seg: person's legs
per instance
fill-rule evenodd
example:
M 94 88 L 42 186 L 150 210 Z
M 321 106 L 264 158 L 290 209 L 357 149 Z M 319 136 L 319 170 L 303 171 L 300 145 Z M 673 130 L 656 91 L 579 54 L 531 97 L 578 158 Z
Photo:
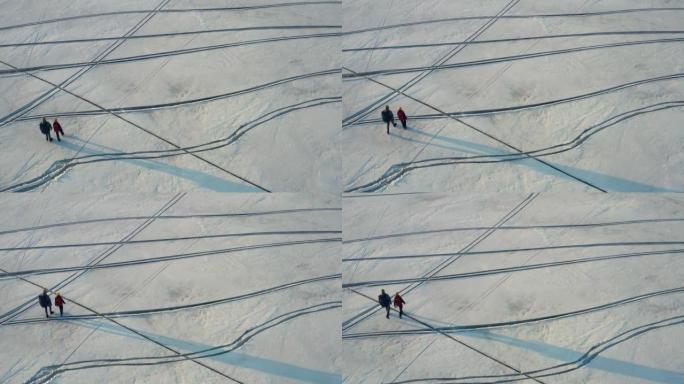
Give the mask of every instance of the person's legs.
M 387 122 L 387 128 L 386 126 L 387 134 L 389 134 L 389 132 L 390 122 Z
M 59 141 L 61 141 L 60 136 L 59 130 L 56 130 L 55 133 L 58 140 Z
M 390 306 L 387 306 L 386 309 L 386 318 L 389 319 L 390 310 Z
M 404 129 L 407 129 L 406 122 L 406 120 L 401 120 L 402 125 Z
M 48 309 L 47 307 L 44 307 L 45 312 L 46 316 L 46 318 L 49 318 Z
M 54 314 L 53 310 L 51 305 L 49 306 L 50 314 Z
M 403 313 L 403 307 L 401 304 L 399 307 L 399 317 L 401 320 Z
M 64 316 L 63 315 L 63 306 L 60 305 L 59 308 L 60 313 L 60 317 Z

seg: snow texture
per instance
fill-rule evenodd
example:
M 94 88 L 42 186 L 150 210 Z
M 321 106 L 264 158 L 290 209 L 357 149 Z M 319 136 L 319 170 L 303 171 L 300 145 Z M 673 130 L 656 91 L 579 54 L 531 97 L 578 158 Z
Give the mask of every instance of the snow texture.
M 684 197 L 676 194 L 540 194 L 502 194 L 462 196 L 431 194 L 355 197 L 343 201 L 343 374 L 345 383 L 395 383 L 418 382 L 465 383 L 541 382 L 546 383 L 684 383 L 684 367 L 680 341 L 684 336 L 684 287 L 682 281 L 684 242 Z M 391 295 L 400 291 L 406 303 L 401 321 L 394 311 L 388 321 L 376 301 L 381 288 Z
M 58 202 L 46 194 L 14 194 L 0 199 L 0 210 L 14 219 L 0 227 L 0 341 L 0 383 L 231 382 L 206 366 L 243 383 L 340 383 L 338 359 L 340 345 L 339 320 L 341 311 L 339 262 L 340 216 L 338 199 L 298 194 L 230 194 L 198 193 L 151 196 L 111 194 Z M 48 320 L 35 299 L 41 290 L 27 281 L 59 291 L 65 297 L 64 317 L 60 318 L 57 310 Z M 177 355 L 188 354 L 189 360 Z
M 342 178 L 346 192 L 520 192 L 605 190 L 615 192 L 661 192 L 684 191 L 684 168 L 682 117 L 684 63 L 684 9 L 681 2 L 612 0 L 555 2 L 523 0 L 433 1 L 350 0 L 343 2 L 343 89 Z M 408 129 L 392 128 L 387 136 L 379 113 L 387 104 L 394 112 L 401 106 L 408 116 Z
M 308 2 L 145 0 L 107 2 L 30 0 L 2 2 L 0 17 L 0 60 L 10 65 L 0 64 L 0 190 L 19 191 L 34 190 L 67 193 L 107 190 L 168 193 L 192 190 L 228 192 L 339 192 L 337 138 L 341 116 L 339 45 L 340 36 L 339 3 L 334 1 L 312 1 Z M 67 136 L 61 142 L 47 142 L 37 126 L 43 116 L 51 120 L 58 117 Z

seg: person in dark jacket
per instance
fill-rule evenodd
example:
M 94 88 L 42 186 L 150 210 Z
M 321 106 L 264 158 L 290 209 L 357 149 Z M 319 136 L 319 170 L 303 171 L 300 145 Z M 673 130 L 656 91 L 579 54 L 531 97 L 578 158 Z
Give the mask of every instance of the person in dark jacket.
M 53 141 L 53 140 L 50 134 L 51 126 L 49 122 L 44 118 L 43 119 L 39 126 L 40 128 L 41 133 L 45 134 L 46 140 L 47 141 Z
M 386 309 L 386 318 L 389 319 L 390 307 L 391 302 L 391 298 L 382 288 L 381 293 L 382 294 L 378 296 L 379 300 L 379 304 L 384 308 Z
M 48 310 L 49 308 L 50 314 L 54 313 L 52 309 L 52 303 L 50 298 L 47 292 L 47 289 L 44 289 L 42 294 L 38 296 L 40 306 L 44 308 L 45 310 L 46 317 L 49 318 Z
M 387 124 L 387 134 L 389 134 L 389 132 L 390 122 L 396 128 L 396 124 L 394 120 L 394 116 L 392 112 L 389 107 L 390 106 L 386 106 L 385 111 L 384 109 L 381 113 L 382 120 Z
M 403 128 L 406 129 L 407 129 L 407 124 L 406 126 L 407 119 L 408 118 L 400 106 L 397 112 L 397 117 L 402 124 Z
M 55 298 L 54 303 L 59 309 L 60 313 L 60 317 L 64 316 L 63 315 L 63 306 L 65 302 L 60 293 L 61 292 L 57 292 Z
M 393 300 L 393 304 L 395 308 L 399 307 L 399 317 L 401 320 L 403 313 L 403 304 L 405 304 L 405 302 L 398 292 L 396 292 L 394 297 Z
M 61 126 L 57 120 L 56 117 L 53 123 L 52 122 L 52 127 L 55 133 L 58 140 L 59 141 L 61 141 L 60 137 L 60 133 L 63 137 L 64 135 L 64 133 Z

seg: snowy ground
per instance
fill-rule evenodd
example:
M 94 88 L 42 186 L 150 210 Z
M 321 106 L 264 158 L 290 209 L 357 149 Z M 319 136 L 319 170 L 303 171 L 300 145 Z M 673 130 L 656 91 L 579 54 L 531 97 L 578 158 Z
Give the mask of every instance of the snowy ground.
M 304 382 L 317 383 L 339 383 L 340 316 L 341 312 L 339 261 L 340 215 L 338 199 L 296 194 L 194 194 L 182 195 L 138 196 L 110 194 L 58 201 L 48 194 L 6 194 L 0 201 L 0 211 L 13 221 L 0 223 L 0 268 L 15 275 L 0 274 L 0 383 L 44 382 L 85 383 L 177 382 L 190 383 L 231 382 L 222 374 L 244 383 Z M 64 319 L 46 319 L 35 298 L 41 289 L 17 278 L 60 290 L 67 302 Z M 177 355 L 165 347 L 190 355 L 195 361 L 178 361 Z M 70 300 L 104 314 L 110 319 L 95 316 Z M 145 335 L 163 346 L 136 335 L 123 325 Z M 134 365 L 149 362 L 155 365 Z
M 451 383 L 499 383 L 527 379 L 520 371 L 544 383 L 684 383 L 684 358 L 681 352 L 681 341 L 684 337 L 684 289 L 682 282 L 684 242 L 684 196 L 673 194 L 547 194 L 520 195 L 513 194 L 456 196 L 439 194 L 353 197 L 343 200 L 343 381 L 350 383 L 430 382 Z M 406 316 L 400 321 L 394 312 L 388 321 L 375 301 L 383 288 L 389 293 L 404 292 Z
M 684 247 L 684 193 L 684 95 L 684 1 L 666 0 L 398 0 L 113 0 L 0 0 L 0 383 L 224 383 L 501 383 L 519 381 L 545 383 L 684 383 L 682 258 Z M 46 318 L 36 299 L 43 285 L 62 292 L 67 301 L 65 317 Z M 405 293 L 406 317 L 385 319 L 376 302 L 380 289 Z M 379 118 L 385 104 L 409 114 L 409 129 L 392 128 L 389 136 Z M 48 143 L 37 129 L 42 118 L 59 118 L 67 137 Z
M 343 2 L 343 65 L 354 72 L 343 70 L 342 180 L 346 191 L 368 192 L 461 191 L 515 192 L 604 190 L 621 192 L 684 191 L 684 166 L 682 118 L 684 63 L 684 9 L 681 1 L 605 0 L 556 1 L 506 0 L 440 1 L 351 0 Z M 393 129 L 388 137 L 379 117 L 386 103 L 395 111 L 400 105 L 409 116 L 409 130 Z M 517 150 L 537 155 L 545 164 L 520 154 Z M 430 107 L 395 92 L 396 88 Z M 444 112 L 462 121 L 445 117 Z
M 262 188 L 282 192 L 339 192 L 336 142 L 341 114 L 339 48 L 339 1 L 284 2 L 274 7 L 272 1 L 125 0 L 112 2 L 74 1 L 0 1 L 0 60 L 21 70 L 0 63 L 0 190 L 38 190 L 56 193 L 108 190 L 167 193 L 195 189 L 229 192 L 258 191 Z M 37 127 L 41 116 L 59 117 L 67 137 L 60 143 L 47 143 Z M 95 105 L 55 88 L 44 80 L 60 86 Z M 127 122 L 99 109 L 113 110 Z M 205 9 L 246 7 L 250 9 Z M 68 18 L 85 14 L 93 17 Z

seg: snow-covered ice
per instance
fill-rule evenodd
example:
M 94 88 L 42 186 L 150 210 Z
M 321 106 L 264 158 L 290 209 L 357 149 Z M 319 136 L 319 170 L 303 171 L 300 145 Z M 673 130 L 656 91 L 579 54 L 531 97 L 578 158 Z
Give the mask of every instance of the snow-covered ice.
M 2 1 L 0 16 L 0 60 L 24 71 L 20 72 L 0 63 L 0 190 L 34 190 L 67 193 L 107 190 L 166 193 L 198 189 L 225 192 L 246 192 L 264 189 L 277 192 L 336 192 L 340 189 L 337 168 L 338 160 L 336 139 L 341 115 L 339 48 L 339 4 L 333 1 L 285 2 L 275 8 L 272 1 L 230 1 L 146 0 L 108 1 Z M 67 138 L 48 144 L 37 128 L 41 116 L 59 117 Z M 52 92 L 53 86 L 28 74 L 56 84 L 98 106 L 63 91 Z M 114 111 L 127 122 L 102 111 L 97 106 Z M 105 14 L 81 19 L 70 16 Z M 57 41 L 61 43 L 32 45 L 25 44 Z M 33 25 L 22 25 L 45 20 L 57 20 Z M 201 10 L 225 7 L 246 9 Z
M 684 2 L 677 0 L 301 0 L 110 0 L 0 0 L 0 383 L 505 383 L 509 382 L 631 384 L 641 383 L 684 384 L 684 285 L 684 171 Z M 66 297 L 65 316 L 46 317 L 36 298 L 44 286 Z M 402 320 L 395 310 L 387 320 L 377 302 L 380 291 L 402 292 L 407 305 Z M 408 113 L 408 129 L 392 127 L 388 136 L 379 115 L 385 104 Z M 58 118 L 67 136 L 49 143 L 37 128 L 42 118 Z
M 527 195 L 493 194 L 459 196 L 445 194 L 346 197 L 343 202 L 343 381 L 347 383 L 396 383 L 400 382 L 485 383 L 531 380 L 520 372 L 546 383 L 684 383 L 684 359 L 681 352 L 681 341 L 684 337 L 684 287 L 682 281 L 684 242 L 684 196 L 676 194 L 578 194 L 544 193 Z M 406 302 L 404 319 L 399 320 L 395 312 L 388 321 L 376 301 L 382 288 L 392 295 L 401 290 Z
M 209 193 L 152 195 L 102 194 L 60 201 L 47 194 L 6 194 L 0 201 L 0 212 L 13 220 L 0 224 L 0 280 L 0 383 L 67 382 L 71 383 L 190 382 L 230 382 L 199 362 L 243 383 L 305 382 L 312 383 L 336 383 L 340 381 L 338 362 L 340 343 L 340 277 L 339 270 L 340 215 L 338 198 L 295 194 L 219 194 Z M 61 291 L 66 300 L 65 317 L 47 320 L 36 299 L 41 290 L 20 278 Z M 179 361 L 176 354 L 164 347 L 188 354 L 197 361 Z M 112 319 L 108 320 L 74 304 L 71 299 Z M 141 333 L 165 346 L 146 340 L 116 323 Z
M 516 0 L 431 1 L 351 0 L 343 2 L 343 65 L 351 71 L 343 70 L 343 132 L 341 136 L 342 178 L 346 192 L 414 192 L 418 191 L 457 192 L 486 191 L 490 192 L 585 191 L 599 189 L 618 192 L 653 192 L 684 191 L 684 131 L 681 126 L 683 101 L 684 9 L 681 2 L 615 0 L 593 1 L 548 1 Z M 395 128 L 388 137 L 379 114 L 386 104 L 396 111 L 401 105 L 409 117 L 407 130 Z M 547 164 L 529 158 L 518 151 L 531 152 Z

